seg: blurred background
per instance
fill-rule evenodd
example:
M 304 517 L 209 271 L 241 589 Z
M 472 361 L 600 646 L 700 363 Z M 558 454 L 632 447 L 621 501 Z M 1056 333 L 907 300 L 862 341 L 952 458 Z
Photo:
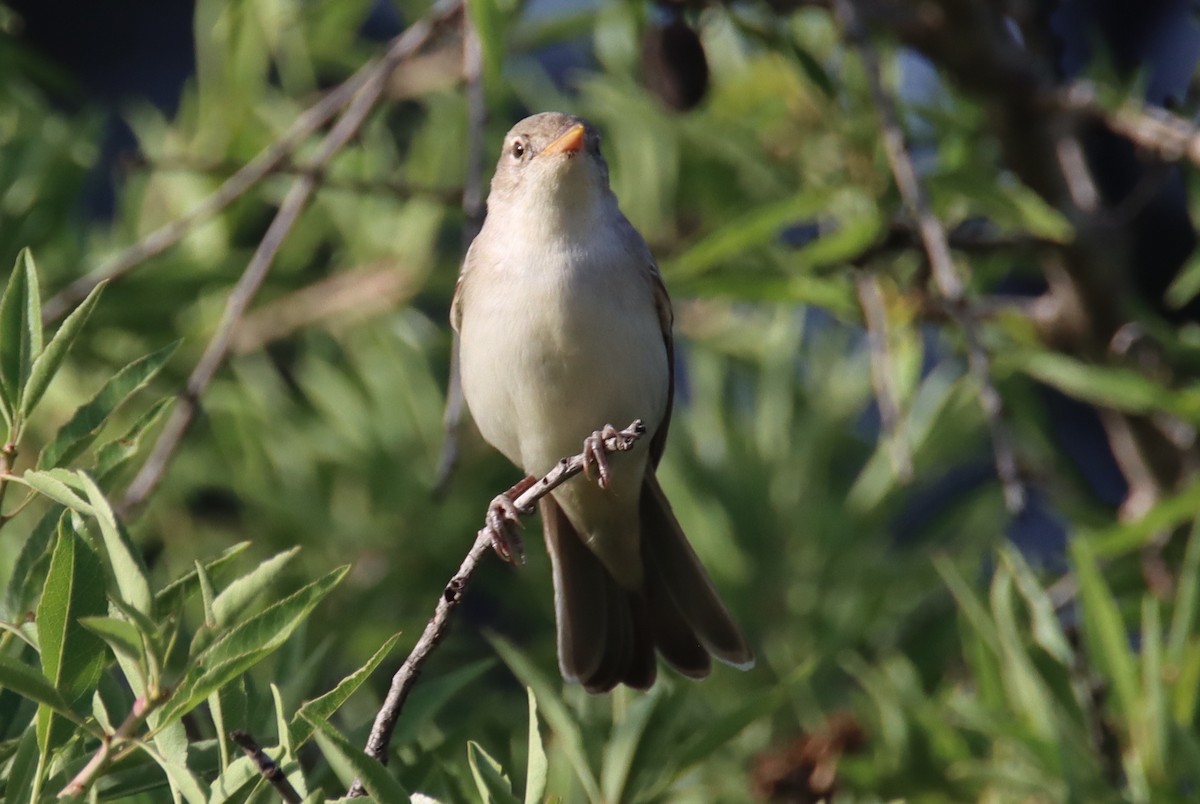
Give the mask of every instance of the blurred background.
M 273 734 L 269 682 L 290 709 L 330 688 L 399 631 L 399 646 L 333 722 L 360 745 L 385 689 L 474 537 L 489 499 L 518 478 L 465 422 L 451 429 L 451 471 L 443 418 L 450 373 L 449 298 L 504 131 L 529 112 L 568 110 L 596 123 L 622 209 L 652 245 L 675 303 L 679 392 L 661 479 L 682 524 L 757 649 L 758 667 L 692 683 L 665 672 L 654 693 L 590 697 L 557 679 L 549 569 L 535 521 L 527 529 L 529 565 L 515 570 L 487 556 L 447 640 L 432 657 L 398 728 L 392 768 L 406 786 L 452 802 L 474 797 L 465 744 L 474 739 L 519 778 L 526 759 L 526 684 L 563 709 L 610 801 L 1189 801 L 1200 783 L 1195 713 L 1200 660 L 1190 525 L 1200 507 L 1194 482 L 1197 362 L 1191 120 L 1200 41 L 1191 2 L 858 3 L 479 0 L 390 75 L 382 103 L 318 178 L 316 191 L 274 261 L 160 486 L 124 520 L 154 579 L 163 583 L 247 540 L 230 578 L 295 545 L 303 548 L 271 587 L 276 598 L 344 563 L 351 572 L 281 649 L 245 676 L 246 722 L 262 741 Z M 414 0 L 109 0 L 0 0 L 0 267 L 31 247 L 47 301 L 157 229 L 186 215 L 429 9 Z M 104 483 L 118 501 L 159 430 L 160 401 L 176 397 L 218 326 L 226 300 L 287 193 L 318 150 L 313 134 L 226 207 L 112 281 L 23 438 L 31 456 L 124 364 L 180 341 L 166 368 L 113 418 L 109 438 L 146 422 L 138 457 Z M 882 144 L 888 126 L 903 135 L 966 290 L 952 297 L 931 273 L 921 230 Z M 568 728 L 546 716 L 551 795 L 597 801 L 581 780 Z M 0 533 L 0 579 L 8 580 L 36 519 L 15 516 Z M 314 780 L 336 795 L 334 773 L 314 749 L 300 757 Z M 211 737 L 215 726 L 198 714 L 188 736 Z

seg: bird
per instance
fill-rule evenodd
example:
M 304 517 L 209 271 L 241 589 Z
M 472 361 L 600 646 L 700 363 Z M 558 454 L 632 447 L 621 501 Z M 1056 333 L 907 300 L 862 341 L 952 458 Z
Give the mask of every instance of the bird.
M 595 127 L 577 116 L 547 111 L 522 120 L 507 133 L 490 187 L 484 224 L 466 253 L 451 306 L 451 324 L 458 337 L 461 383 L 468 410 L 484 438 L 527 476 L 490 504 L 487 524 L 497 553 L 515 563 L 521 557 L 515 498 L 566 456 L 583 451 L 597 478 L 575 476 L 538 501 L 552 571 L 559 665 L 564 678 L 597 694 L 621 685 L 648 690 L 656 680 L 658 654 L 681 675 L 699 679 L 710 674 L 712 658 L 744 670 L 755 661 L 745 637 L 684 534 L 655 473 L 665 447 L 674 394 L 674 359 L 671 304 L 658 267 L 645 241 L 619 209 Z M 613 424 L 637 420 L 644 422 L 647 434 L 628 451 L 607 456 L 602 442 L 617 433 Z

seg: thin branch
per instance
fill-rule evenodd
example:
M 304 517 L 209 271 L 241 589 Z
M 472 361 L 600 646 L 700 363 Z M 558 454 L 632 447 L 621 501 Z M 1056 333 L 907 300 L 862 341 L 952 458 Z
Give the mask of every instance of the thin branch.
M 884 301 L 878 278 L 873 274 L 858 270 L 855 277 L 856 292 L 863 315 L 869 346 L 872 384 L 880 416 L 882 439 L 888 445 L 893 471 L 903 484 L 910 482 L 914 472 L 912 455 L 901 419 L 898 397 L 894 381 L 895 371 L 888 333 L 888 323 Z
M 380 176 L 366 179 L 343 176 L 336 177 L 327 174 L 318 177 L 321 191 L 335 191 L 351 193 L 356 195 L 371 194 L 404 197 L 429 197 L 445 203 L 457 202 L 462 197 L 462 189 L 453 186 L 439 187 L 415 185 L 407 181 Z M 139 155 L 128 159 L 122 166 L 129 170 L 143 168 L 159 172 L 171 172 L 230 177 L 241 169 L 235 162 L 195 160 L 186 157 L 149 160 Z M 316 170 L 309 163 L 298 163 L 286 158 L 270 170 L 264 178 L 271 175 L 292 177 L 315 174 Z
M 413 51 L 424 45 L 432 32 L 461 9 L 463 0 L 441 0 L 428 15 L 398 37 L 384 57 L 366 64 L 301 114 L 277 141 L 261 152 L 188 213 L 160 227 L 48 299 L 43 306 L 43 323 L 51 323 L 62 318 L 80 302 L 102 281 L 122 277 L 146 261 L 162 253 L 179 242 L 198 226 L 223 210 L 273 172 L 310 136 L 331 120 L 368 85 L 379 85 L 377 92 L 382 90 L 381 79 L 389 77 L 398 63 L 411 53 L 397 56 L 396 49 L 406 37 L 421 40 Z
M 151 699 L 139 697 L 135 700 L 131 710 L 119 727 L 110 735 L 104 735 L 99 748 L 88 762 L 58 794 L 58 798 L 80 797 L 85 794 L 108 764 L 116 748 L 126 741 L 132 738 L 148 717 L 167 696 L 161 694 Z
M 856 47 L 863 61 L 873 100 L 880 115 L 884 148 L 900 193 L 914 220 L 928 259 L 935 287 L 946 303 L 948 312 L 961 330 L 966 342 L 969 371 L 979 385 L 980 402 L 991 438 L 997 474 L 1001 483 L 1007 508 L 1012 513 L 1019 513 L 1025 506 L 1025 492 L 1020 479 L 1014 451 L 1003 415 L 1002 401 L 991 377 L 989 358 L 983 346 L 976 320 L 969 306 L 964 283 L 953 262 L 945 229 L 934 213 L 927 193 L 917 173 L 906 144 L 895 105 L 882 82 L 879 57 L 867 37 L 851 0 L 837 0 L 835 6 L 848 40 Z
M 120 514 L 126 515 L 141 504 L 157 486 L 195 415 L 199 402 L 227 355 L 238 325 L 265 278 L 276 256 L 314 190 L 321 171 L 355 135 L 381 96 L 388 76 L 405 59 L 425 46 L 440 28 L 461 10 L 461 0 L 441 0 L 427 16 L 413 25 L 393 41 L 386 54 L 376 65 L 342 116 L 322 142 L 312 162 L 314 173 L 296 179 L 244 272 L 228 298 L 221 320 L 201 359 L 189 377 L 185 390 L 174 407 L 151 453 L 132 482 L 119 506 Z
M 279 794 L 282 800 L 288 804 L 300 804 L 303 799 L 288 780 L 286 775 L 275 761 L 270 758 L 248 732 L 241 730 L 235 730 L 229 733 L 230 739 L 240 747 L 256 766 L 260 774 Z
M 1147 107 L 1127 100 L 1115 109 L 1106 109 L 1101 103 L 1093 86 L 1085 82 L 1079 82 L 1067 88 L 1060 96 L 1060 102 L 1066 111 L 1101 120 L 1109 127 L 1165 162 L 1188 161 L 1200 168 L 1200 125 L 1160 108 Z
M 478 531 L 475 541 L 454 576 L 450 579 L 438 601 L 435 612 L 407 659 L 393 677 L 389 691 L 376 717 L 365 749 L 367 754 L 383 764 L 387 763 L 389 743 L 402 708 L 428 657 L 447 632 L 452 612 L 461 603 L 467 586 L 481 558 L 494 544 L 487 527 Z M 535 503 L 560 485 L 583 471 L 587 457 L 587 452 L 560 460 L 553 469 L 513 500 L 515 507 L 522 513 L 532 513 Z M 604 441 L 605 452 L 627 451 L 646 433 L 642 420 L 636 420 L 624 430 Z M 351 797 L 365 796 L 365 789 L 357 779 L 346 794 Z

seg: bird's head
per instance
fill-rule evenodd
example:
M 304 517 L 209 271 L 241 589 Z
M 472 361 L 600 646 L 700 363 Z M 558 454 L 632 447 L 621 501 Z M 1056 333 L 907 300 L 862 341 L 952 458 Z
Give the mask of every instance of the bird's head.
M 583 119 L 562 113 L 549 112 L 531 116 L 518 123 L 506 135 L 489 196 L 489 212 L 500 206 L 527 214 L 551 216 L 587 212 L 599 204 L 607 204 L 611 198 L 607 166 L 600 152 L 600 136 L 594 127 Z

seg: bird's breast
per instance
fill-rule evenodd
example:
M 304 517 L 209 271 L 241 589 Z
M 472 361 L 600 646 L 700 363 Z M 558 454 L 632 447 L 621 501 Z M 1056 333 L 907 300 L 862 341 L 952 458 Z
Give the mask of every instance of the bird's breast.
M 594 237 L 586 242 L 549 242 L 532 248 L 526 243 L 475 267 L 490 274 L 475 277 L 464 305 L 461 330 L 463 390 L 472 414 L 486 439 L 527 472 L 540 475 L 562 457 L 579 451 L 582 439 L 607 423 L 620 428 L 641 417 L 652 433 L 664 417 L 669 379 L 666 352 L 647 267 L 619 242 Z

